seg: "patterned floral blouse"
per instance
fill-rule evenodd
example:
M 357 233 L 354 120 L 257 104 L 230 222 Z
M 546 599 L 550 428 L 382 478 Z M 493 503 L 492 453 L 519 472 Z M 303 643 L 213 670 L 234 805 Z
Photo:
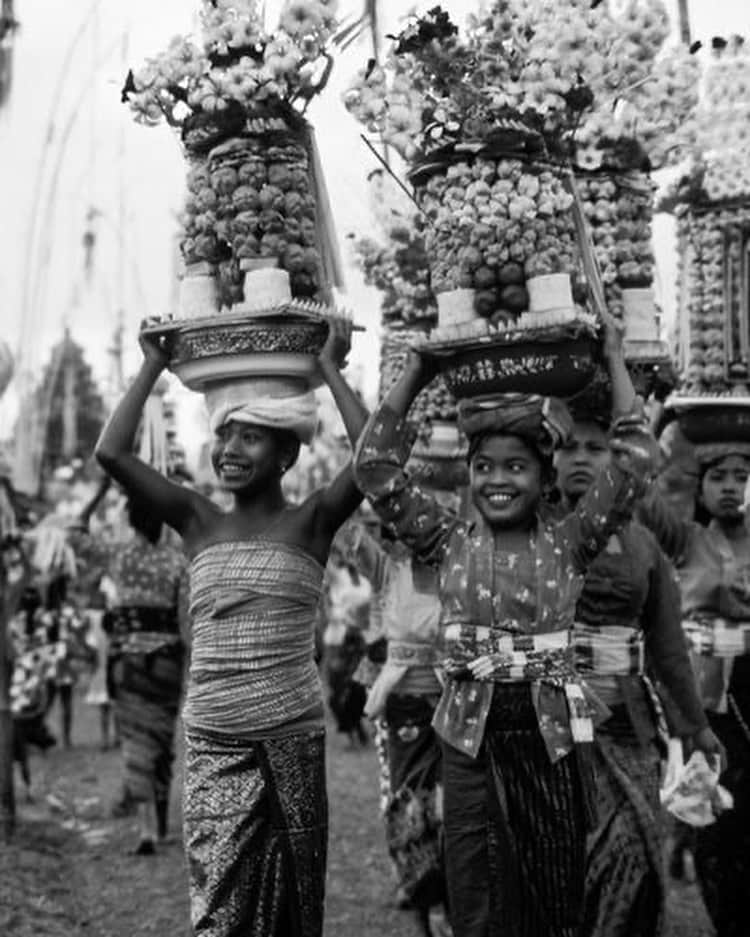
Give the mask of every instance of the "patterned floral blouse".
M 361 438 L 354 467 L 358 483 L 382 519 L 421 561 L 439 569 L 442 606 L 441 640 L 447 683 L 436 715 L 435 728 L 446 741 L 470 755 L 477 755 L 483 738 L 494 682 L 518 679 L 530 681 L 543 737 L 553 761 L 570 751 L 573 741 L 563 685 L 576 680 L 571 656 L 563 638 L 571 628 L 586 569 L 614 533 L 630 516 L 644 486 L 638 477 L 615 464 L 601 475 L 573 513 L 556 523 L 539 519 L 529 533 L 529 549 L 520 554 L 498 550 L 492 533 L 479 517 L 462 520 L 408 478 L 405 469 L 413 434 L 386 404 L 372 416 Z M 500 661 L 510 639 L 514 650 L 521 650 L 524 663 L 520 672 L 500 664 L 489 681 L 469 680 L 468 663 L 481 656 L 497 654 Z

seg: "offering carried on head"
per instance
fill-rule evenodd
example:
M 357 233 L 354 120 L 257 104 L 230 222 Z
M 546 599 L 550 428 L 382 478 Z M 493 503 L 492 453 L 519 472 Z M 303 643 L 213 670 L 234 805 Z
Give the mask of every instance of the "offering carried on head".
M 320 383 L 317 371 L 317 358 L 325 343 L 331 318 L 342 318 L 349 322 L 349 317 L 317 302 L 292 298 L 288 273 L 264 258 L 256 264 L 247 263 L 245 274 L 245 299 L 230 311 L 149 324 L 143 331 L 153 334 L 169 336 L 170 368 L 188 389 L 200 391 L 216 382 L 261 376 L 293 378 L 312 386 Z
M 740 447 L 743 453 L 750 452 L 750 396 L 729 393 L 722 395 L 685 396 L 676 394 L 667 399 L 665 406 L 666 414 L 675 416 L 686 439 L 695 445 L 704 447 L 711 446 L 720 451 L 717 447 Z

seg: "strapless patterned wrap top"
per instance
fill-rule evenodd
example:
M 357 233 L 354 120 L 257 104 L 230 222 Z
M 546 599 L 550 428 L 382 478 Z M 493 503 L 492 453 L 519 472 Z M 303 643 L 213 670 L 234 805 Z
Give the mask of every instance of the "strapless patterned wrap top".
M 191 567 L 192 656 L 183 718 L 187 728 L 241 737 L 270 731 L 298 719 L 322 703 L 322 691 L 314 657 L 314 625 L 323 582 L 323 568 L 308 554 L 294 546 L 268 540 L 257 539 L 219 543 L 206 548 L 194 557 Z

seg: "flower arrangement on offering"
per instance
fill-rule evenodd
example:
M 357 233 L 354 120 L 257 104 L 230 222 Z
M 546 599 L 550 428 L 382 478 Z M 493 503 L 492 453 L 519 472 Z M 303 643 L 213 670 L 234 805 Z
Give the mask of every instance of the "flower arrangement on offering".
M 690 55 L 664 47 L 670 27 L 662 0 L 613 4 L 574 0 L 562 9 L 554 0 L 495 0 L 461 32 L 439 6 L 411 22 L 398 37 L 384 65 L 366 68 L 344 98 L 347 107 L 365 126 L 404 157 L 425 222 L 425 240 L 440 320 L 431 340 L 448 359 L 450 346 L 481 344 L 481 361 L 513 355 L 513 347 L 548 340 L 555 345 L 595 336 L 596 320 L 586 311 L 591 277 L 582 270 L 581 240 L 574 216 L 569 170 L 601 171 L 601 179 L 588 176 L 581 202 L 604 229 L 592 241 L 605 275 L 605 299 L 623 301 L 621 290 L 650 288 L 653 259 L 650 246 L 651 190 L 645 172 L 680 158 L 693 132 L 684 119 L 695 99 L 695 65 Z M 544 355 L 549 386 L 562 393 L 572 372 Z M 607 181 L 614 190 L 614 205 L 596 190 Z M 611 174 L 641 174 L 636 186 Z M 573 357 L 580 366 L 588 353 L 580 346 Z M 575 388 L 590 368 L 580 367 L 573 380 Z M 539 373 L 527 355 L 528 375 Z
M 128 75 L 122 95 L 139 121 L 150 126 L 164 121 L 180 131 L 188 167 L 181 249 L 186 269 L 180 288 L 179 317 L 183 326 L 174 340 L 173 368 L 188 385 L 198 389 L 210 380 L 256 372 L 265 365 L 251 355 L 277 356 L 264 364 L 295 376 L 311 376 L 314 356 L 325 340 L 331 286 L 341 284 L 340 267 L 325 186 L 312 130 L 303 115 L 311 99 L 325 87 L 333 62 L 331 49 L 337 24 L 335 0 L 284 0 L 277 29 L 265 29 L 263 6 L 255 0 L 202 0 L 200 39 L 177 37 L 163 53 Z
M 677 334 L 683 393 L 694 397 L 700 395 L 750 395 L 750 278 L 750 122 L 750 56 L 740 36 L 727 41 L 718 38 L 713 41 L 712 57 L 703 80 L 703 93 L 692 116 L 697 128 L 697 150 L 691 165 L 666 196 L 663 207 L 675 213 L 677 224 L 679 268 Z

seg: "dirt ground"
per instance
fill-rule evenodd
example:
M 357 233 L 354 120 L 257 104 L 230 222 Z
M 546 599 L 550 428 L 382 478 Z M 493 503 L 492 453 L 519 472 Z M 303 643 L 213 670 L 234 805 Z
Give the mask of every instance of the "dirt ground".
M 174 792 L 171 820 L 172 840 L 156 857 L 135 857 L 129 854 L 136 836 L 131 819 L 111 819 L 110 811 L 121 786 L 118 751 L 99 752 L 97 720 L 92 709 L 77 699 L 73 750 L 52 749 L 46 757 L 32 756 L 33 803 L 19 803 L 19 827 L 14 844 L 0 851 L 0 936 L 9 937 L 189 937 L 186 885 L 179 831 L 179 783 Z M 409 913 L 397 910 L 393 901 L 394 891 L 377 810 L 378 788 L 375 749 L 355 749 L 344 739 L 330 732 L 328 765 L 331 826 L 325 937 L 418 937 L 418 930 Z M 673 884 L 670 895 L 670 937 L 710 937 L 712 932 L 695 889 Z M 50 727 L 55 730 L 55 714 L 51 716 Z

